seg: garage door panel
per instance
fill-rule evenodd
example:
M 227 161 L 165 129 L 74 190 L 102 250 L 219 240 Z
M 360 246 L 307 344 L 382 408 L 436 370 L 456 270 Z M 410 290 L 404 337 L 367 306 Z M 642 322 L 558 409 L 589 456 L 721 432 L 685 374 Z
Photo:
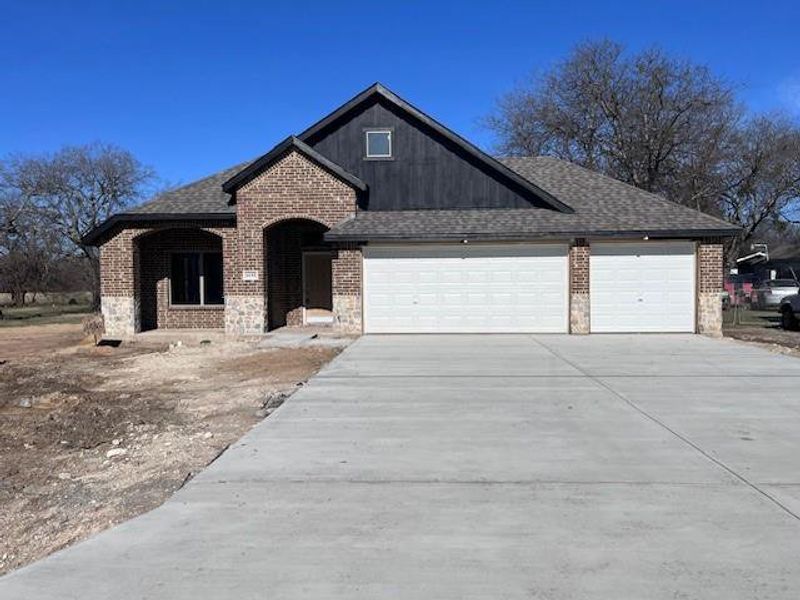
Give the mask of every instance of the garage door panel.
M 694 332 L 695 292 L 695 268 L 694 245 L 690 242 L 651 242 L 644 244 L 593 244 L 590 256 L 590 291 L 591 331 L 596 332 Z
M 566 331 L 568 310 L 567 249 L 566 245 L 509 245 L 483 246 L 444 245 L 433 247 L 366 247 L 364 255 L 364 292 L 365 332 L 465 332 Z

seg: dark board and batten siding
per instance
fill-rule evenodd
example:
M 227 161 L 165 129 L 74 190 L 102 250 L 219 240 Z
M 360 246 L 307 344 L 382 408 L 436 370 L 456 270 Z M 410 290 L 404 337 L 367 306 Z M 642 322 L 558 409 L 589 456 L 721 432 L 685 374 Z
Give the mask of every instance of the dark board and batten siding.
M 513 182 L 507 180 L 470 156 L 451 142 L 388 103 L 376 101 L 363 106 L 305 140 L 307 144 L 365 182 L 369 186 L 368 210 L 468 209 L 473 208 L 551 208 L 548 204 Z M 365 160 L 365 130 L 370 128 L 392 128 L 393 159 L 388 160 Z

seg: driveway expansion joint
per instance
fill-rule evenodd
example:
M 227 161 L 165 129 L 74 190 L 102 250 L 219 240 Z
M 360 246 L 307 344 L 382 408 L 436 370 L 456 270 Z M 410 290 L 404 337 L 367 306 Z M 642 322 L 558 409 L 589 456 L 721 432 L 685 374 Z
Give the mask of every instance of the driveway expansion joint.
M 697 444 L 671 427 L 654 415 L 648 412 L 625 395 L 614 389 L 599 376 L 595 376 L 544 343 L 532 335 L 530 339 L 535 343 L 572 367 L 622 401 L 644 417 L 657 425 L 699 453 L 709 461 L 725 471 L 772 503 L 785 513 L 800 522 L 800 516 L 756 483 L 751 481 L 723 462 L 706 451 Z
M 234 480 L 195 481 L 194 486 L 210 486 L 268 484 L 308 485 L 325 484 L 388 485 L 441 485 L 530 486 L 608 486 L 675 486 L 717 488 L 725 488 L 739 483 L 711 482 L 672 481 L 629 481 L 599 480 L 595 481 L 575 480 L 475 480 L 405 479 L 363 479 L 341 478 L 245 478 Z

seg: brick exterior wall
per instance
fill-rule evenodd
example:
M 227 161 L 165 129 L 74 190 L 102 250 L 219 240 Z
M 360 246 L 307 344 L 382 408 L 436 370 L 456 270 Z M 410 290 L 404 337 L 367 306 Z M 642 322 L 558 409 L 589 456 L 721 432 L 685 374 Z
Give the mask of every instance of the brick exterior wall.
M 723 289 L 723 243 L 703 241 L 698 246 L 698 291 L 702 293 L 720 293 Z
M 264 285 L 263 235 L 269 227 L 287 219 L 306 219 L 317 222 L 329 229 L 356 212 L 356 192 L 347 184 L 336 178 L 296 151 L 292 151 L 236 192 L 237 209 L 238 265 L 232 295 L 252 296 L 263 293 Z M 259 272 L 259 282 L 245 282 L 241 280 L 241 273 L 244 269 Z
M 590 246 L 585 241 L 581 240 L 570 248 L 570 292 L 588 294 L 590 290 L 589 278 L 590 276 Z
M 213 328 L 222 326 L 224 308 L 198 309 L 171 309 L 168 302 L 167 283 L 163 261 L 169 259 L 162 256 L 160 263 L 153 253 L 159 253 L 157 239 L 165 240 L 167 245 L 162 247 L 162 254 L 169 248 L 186 248 L 190 240 L 197 240 L 198 232 L 206 232 L 206 239 L 215 240 L 216 247 L 222 248 L 225 277 L 224 293 L 229 289 L 229 258 L 235 255 L 231 246 L 235 239 L 235 226 L 223 225 L 216 222 L 188 220 L 166 224 L 162 222 L 142 223 L 133 228 L 120 229 L 110 235 L 100 247 L 101 287 L 101 304 L 106 326 L 106 335 L 114 337 L 125 337 L 141 331 L 143 326 L 153 326 L 153 320 L 158 327 Z M 175 240 L 174 244 L 166 240 Z
M 102 305 L 108 336 L 126 336 L 148 327 L 181 328 L 224 328 L 230 335 L 261 334 L 270 326 L 299 325 L 303 321 L 302 252 L 303 247 L 322 245 L 321 233 L 355 214 L 357 207 L 356 191 L 293 149 L 269 168 L 237 191 L 237 222 L 224 225 L 213 221 L 152 222 L 114 231 L 100 247 Z M 225 307 L 205 308 L 170 307 L 169 301 L 169 256 L 171 252 L 220 250 L 223 254 Z M 337 327 L 359 333 L 362 326 L 362 249 L 354 244 L 332 248 L 331 277 L 331 303 Z M 721 293 L 723 282 L 723 245 L 720 239 L 705 239 L 697 243 L 697 332 L 719 336 L 722 326 Z M 577 239 L 569 249 L 569 318 L 571 334 L 590 333 L 590 246 L 586 239 Z M 244 270 L 255 273 L 255 281 L 243 281 Z
M 238 321 L 248 323 L 245 328 L 232 320 L 226 323 L 226 330 L 233 334 L 252 333 L 265 330 L 270 323 L 296 325 L 302 323 L 302 309 L 297 306 L 302 292 L 295 283 L 300 281 L 299 273 L 287 272 L 286 289 L 273 290 L 283 297 L 279 304 L 272 304 L 268 298 L 269 275 L 264 266 L 274 264 L 267 256 L 270 246 L 270 230 L 276 235 L 283 222 L 300 218 L 321 225 L 320 229 L 328 229 L 354 215 L 357 209 L 357 195 L 354 189 L 296 151 L 292 150 L 236 192 L 237 212 L 237 242 L 238 252 L 231 295 L 237 306 L 250 303 L 250 309 L 237 310 Z M 244 270 L 256 272 L 258 281 L 246 282 L 241 279 Z M 264 298 L 266 293 L 267 298 L 260 315 L 256 313 L 256 297 Z M 333 295 L 338 287 L 337 275 L 343 271 L 335 269 L 335 262 L 332 277 Z M 272 318 L 268 314 L 271 307 L 282 312 Z M 360 274 L 359 270 L 358 293 L 360 307 Z M 337 304 L 334 298 L 333 309 L 337 313 Z M 300 268 L 300 262 L 293 261 L 296 267 Z M 348 312 L 352 313 L 352 307 L 347 306 Z M 292 265 L 284 265 L 284 271 Z
M 223 252 L 222 238 L 212 233 L 194 229 L 164 231 L 144 236 L 139 240 L 139 252 L 141 269 L 139 279 L 141 326 L 143 330 L 159 328 L 224 328 L 224 305 L 214 306 L 172 306 L 170 300 L 170 280 L 171 254 L 178 252 Z
M 337 322 L 342 329 L 350 331 L 361 331 L 362 327 L 362 251 L 358 246 L 354 245 L 340 247 L 335 254 L 332 263 L 333 307 Z
M 709 239 L 699 242 L 697 249 L 697 332 L 705 335 L 718 336 L 722 335 L 722 303 L 721 294 L 723 287 L 724 248 L 720 240 Z
M 188 230 L 199 230 L 215 234 L 222 239 L 226 274 L 231 259 L 235 254 L 235 225 L 223 225 L 209 221 L 188 220 L 165 224 L 161 222 L 144 222 L 135 227 L 119 229 L 106 239 L 100 247 L 101 283 L 101 296 L 133 296 L 138 278 L 138 271 L 139 251 L 139 240 L 145 234 L 153 234 L 170 230 L 175 234 Z M 226 278 L 226 292 L 229 283 Z
M 345 296 L 360 296 L 362 283 L 362 253 L 360 248 L 356 245 L 341 246 L 335 253 L 332 265 L 333 275 L 333 294 Z
M 302 325 L 302 264 L 300 248 L 309 242 L 307 233 L 313 229 L 317 244 L 321 242 L 321 233 L 355 214 L 357 202 L 356 190 L 293 150 L 236 192 L 237 222 L 235 226 L 223 227 L 208 222 L 146 223 L 117 231 L 101 247 L 101 292 L 109 336 L 129 335 L 149 327 L 169 328 L 184 327 L 210 328 L 223 327 L 231 334 L 253 334 L 265 331 L 269 322 L 269 307 L 278 312 L 274 325 Z M 221 247 L 223 255 L 225 307 L 171 307 L 169 303 L 169 253 L 177 251 L 201 251 Z M 332 307 L 338 326 L 352 330 L 361 330 L 361 251 L 353 245 L 332 254 Z M 269 263 L 278 272 L 273 279 L 274 304 L 269 301 Z M 255 281 L 243 281 L 244 270 L 255 273 Z M 276 257 L 269 258 L 271 230 Z M 200 232 L 218 235 L 214 238 Z
M 590 330 L 590 246 L 586 240 L 578 239 L 569 249 L 569 262 L 570 312 L 569 316 L 570 322 L 569 333 L 582 334 L 588 334 Z

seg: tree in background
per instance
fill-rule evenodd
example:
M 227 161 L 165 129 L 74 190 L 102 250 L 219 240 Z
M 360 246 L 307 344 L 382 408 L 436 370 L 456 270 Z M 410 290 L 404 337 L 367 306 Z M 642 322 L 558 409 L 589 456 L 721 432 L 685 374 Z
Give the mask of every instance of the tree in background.
M 56 236 L 63 255 L 75 254 L 84 256 L 91 280 L 95 307 L 99 302 L 99 256 L 97 249 L 83 244 L 81 237 L 113 214 L 121 211 L 141 199 L 145 193 L 145 187 L 153 180 L 153 172 L 138 161 L 130 152 L 111 145 L 100 143 L 82 146 L 66 147 L 52 155 L 16 156 L 7 159 L 0 168 L 0 181 L 3 196 L 15 214 L 27 215 L 27 223 L 37 231 L 49 230 Z
M 798 128 L 787 119 L 764 116 L 749 119 L 736 100 L 732 87 L 704 67 L 673 58 L 656 48 L 628 56 L 621 45 L 607 40 L 578 45 L 566 60 L 501 98 L 494 114 L 487 118 L 487 125 L 497 134 L 499 153 L 510 155 L 552 155 L 601 172 L 684 205 L 727 218 L 744 229 L 731 247 L 731 255 L 768 227 L 794 218 L 798 206 L 800 171 L 797 148 Z
M 729 154 L 721 164 L 722 179 L 725 184 L 719 198 L 720 209 L 723 215 L 743 228 L 742 234 L 733 242 L 732 253 L 734 257 L 746 252 L 748 243 L 757 235 L 761 238 L 788 239 L 796 230 L 800 209 L 800 130 L 785 119 L 757 117 L 744 124 L 732 136 Z
M 52 267 L 61 255 L 59 241 L 52 229 L 36 218 L 30 211 L 24 210 L 24 203 L 10 200 L 4 197 L 0 202 L 0 282 L 4 290 L 10 292 L 13 304 L 21 307 L 25 302 L 27 294 L 41 292 L 47 287 L 52 271 Z

